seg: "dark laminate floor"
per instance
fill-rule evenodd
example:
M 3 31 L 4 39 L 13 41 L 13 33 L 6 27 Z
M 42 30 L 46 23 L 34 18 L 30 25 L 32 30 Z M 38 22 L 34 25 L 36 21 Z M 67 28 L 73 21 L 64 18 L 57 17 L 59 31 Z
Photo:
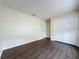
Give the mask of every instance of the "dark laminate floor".
M 3 52 L 2 57 L 1 59 L 79 59 L 79 48 L 69 45 L 58 42 L 54 42 L 50 40 L 44 39 L 42 40 L 41 40 L 27 44 L 21 46 L 6 50 Z

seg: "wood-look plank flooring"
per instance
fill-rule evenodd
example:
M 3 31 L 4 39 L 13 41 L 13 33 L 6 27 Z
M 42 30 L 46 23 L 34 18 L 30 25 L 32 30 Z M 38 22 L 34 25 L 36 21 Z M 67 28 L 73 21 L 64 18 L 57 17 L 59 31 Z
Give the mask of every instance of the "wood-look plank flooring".
M 79 59 L 79 48 L 77 48 L 77 47 L 66 44 L 60 42 L 52 41 L 47 39 L 44 39 L 40 40 L 33 42 L 23 45 L 13 48 L 3 51 L 3 53 L 1 59 Z

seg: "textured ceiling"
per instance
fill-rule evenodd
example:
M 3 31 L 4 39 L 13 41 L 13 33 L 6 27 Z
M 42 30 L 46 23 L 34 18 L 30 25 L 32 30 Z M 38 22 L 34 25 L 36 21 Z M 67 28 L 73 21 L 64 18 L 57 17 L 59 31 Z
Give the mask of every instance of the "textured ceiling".
M 27 13 L 32 15 L 32 14 L 37 16 L 38 17 L 42 18 L 43 19 L 47 19 L 51 17 L 51 16 L 55 16 L 66 12 L 72 11 L 78 9 L 79 9 L 79 0 L 2 0 L 2 6 L 3 6 L 15 9 L 19 11 Z

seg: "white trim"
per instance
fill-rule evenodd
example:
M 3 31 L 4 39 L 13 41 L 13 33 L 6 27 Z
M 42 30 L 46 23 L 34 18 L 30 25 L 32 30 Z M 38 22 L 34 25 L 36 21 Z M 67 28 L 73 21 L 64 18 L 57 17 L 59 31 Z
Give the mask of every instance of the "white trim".
M 3 50 L 0 50 L 0 59 L 3 51 Z

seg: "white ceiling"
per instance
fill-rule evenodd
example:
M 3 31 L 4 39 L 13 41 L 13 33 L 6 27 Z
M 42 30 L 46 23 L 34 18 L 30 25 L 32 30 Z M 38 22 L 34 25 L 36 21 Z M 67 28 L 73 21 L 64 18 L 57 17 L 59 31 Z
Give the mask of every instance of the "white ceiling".
M 36 14 L 36 16 L 42 18 L 43 19 L 47 19 L 51 17 L 51 16 L 55 16 L 66 12 L 72 11 L 78 9 L 79 9 L 79 0 L 2 0 L 2 6 L 3 6 L 15 9 L 20 11 L 25 12 L 29 14 Z

